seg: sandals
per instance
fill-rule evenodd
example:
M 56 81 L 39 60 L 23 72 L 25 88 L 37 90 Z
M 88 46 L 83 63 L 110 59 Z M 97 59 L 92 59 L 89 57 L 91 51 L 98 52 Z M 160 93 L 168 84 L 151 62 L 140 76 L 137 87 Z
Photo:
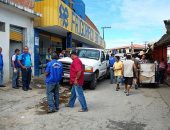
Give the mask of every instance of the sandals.
M 88 109 L 85 110 L 81 109 L 77 112 L 88 112 Z

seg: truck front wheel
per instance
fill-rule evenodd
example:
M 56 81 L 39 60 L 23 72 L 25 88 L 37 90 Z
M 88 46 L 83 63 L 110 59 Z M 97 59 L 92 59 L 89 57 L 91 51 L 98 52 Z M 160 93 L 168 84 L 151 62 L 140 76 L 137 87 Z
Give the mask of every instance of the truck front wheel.
M 97 75 L 98 74 L 94 73 L 92 81 L 90 83 L 90 89 L 93 90 L 96 88 L 97 84 Z

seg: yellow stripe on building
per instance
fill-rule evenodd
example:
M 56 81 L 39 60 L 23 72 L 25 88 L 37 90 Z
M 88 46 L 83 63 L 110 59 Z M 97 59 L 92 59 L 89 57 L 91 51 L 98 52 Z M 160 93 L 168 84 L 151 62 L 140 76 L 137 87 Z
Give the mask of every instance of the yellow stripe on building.
M 35 26 L 38 27 L 47 27 L 58 26 L 66 30 L 82 37 L 93 42 L 98 45 L 104 48 L 105 47 L 105 43 L 98 32 L 97 32 L 89 25 L 82 19 L 69 7 L 63 2 L 60 0 L 41 0 L 43 1 L 39 1 L 35 2 L 35 11 L 41 13 L 42 15 L 42 17 L 38 18 L 35 19 Z

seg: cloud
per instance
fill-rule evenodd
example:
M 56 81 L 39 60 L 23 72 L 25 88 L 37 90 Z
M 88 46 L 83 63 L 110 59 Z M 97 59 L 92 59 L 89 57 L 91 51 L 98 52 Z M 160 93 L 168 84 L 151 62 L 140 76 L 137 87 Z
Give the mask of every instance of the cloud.
M 163 20 L 170 19 L 170 0 L 102 0 L 104 1 L 98 0 L 84 0 L 86 4 L 86 11 L 87 15 L 89 15 L 93 22 L 96 24 L 100 31 L 102 26 L 112 26 L 112 29 L 107 30 L 106 32 L 105 39 L 107 44 L 107 48 L 111 48 L 118 45 L 130 44 L 132 41 L 136 43 L 142 43 L 145 41 L 156 41 L 160 39 L 162 35 L 166 32 L 165 29 L 164 25 Z
M 112 25 L 113 28 L 123 29 L 127 29 L 131 30 L 135 29 L 135 30 L 140 28 L 142 29 L 146 29 L 147 32 L 148 28 L 159 27 L 163 27 L 163 20 L 168 19 L 170 18 L 169 11 L 170 13 L 170 4 L 169 0 L 160 0 L 162 1 L 156 0 L 144 0 L 146 1 L 140 0 L 123 0 L 121 5 L 120 8 L 120 14 L 119 18 L 122 19 L 120 22 L 113 22 Z

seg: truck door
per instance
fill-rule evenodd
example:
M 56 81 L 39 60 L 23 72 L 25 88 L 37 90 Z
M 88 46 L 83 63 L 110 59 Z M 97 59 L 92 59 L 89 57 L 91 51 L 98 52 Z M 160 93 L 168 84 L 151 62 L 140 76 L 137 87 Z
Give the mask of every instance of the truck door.
M 105 55 L 103 51 L 101 53 L 101 64 L 100 68 L 101 66 L 100 73 L 101 71 L 101 76 L 105 75 L 107 71 L 107 64 Z

